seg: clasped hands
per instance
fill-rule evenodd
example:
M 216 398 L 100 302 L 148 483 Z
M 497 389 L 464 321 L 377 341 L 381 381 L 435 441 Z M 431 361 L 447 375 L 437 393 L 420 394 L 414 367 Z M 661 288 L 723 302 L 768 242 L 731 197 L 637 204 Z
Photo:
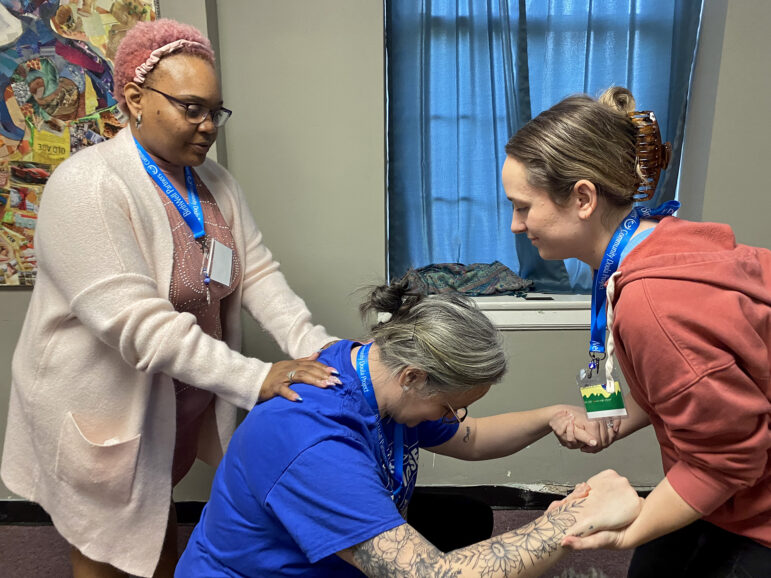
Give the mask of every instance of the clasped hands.
M 577 485 L 573 492 L 564 499 L 550 505 L 549 510 L 578 499 L 583 499 L 581 517 L 560 544 L 567 549 L 578 550 L 606 548 L 611 549 L 622 549 L 631 547 L 625 540 L 626 529 L 637 517 L 644 501 L 625 479 L 612 470 L 605 470 L 584 483 Z M 583 408 L 576 406 L 565 406 L 554 414 L 548 424 L 563 447 L 579 450 L 586 453 L 597 453 L 618 439 L 620 420 L 589 420 Z
M 596 453 L 606 448 L 618 438 L 620 420 L 610 420 L 606 419 L 594 420 L 587 419 L 584 409 L 577 406 L 565 406 L 562 410 L 554 414 L 550 420 L 549 425 L 563 447 L 579 450 L 586 453 Z
M 564 548 L 574 550 L 599 549 L 621 549 L 629 547 L 624 540 L 626 529 L 639 515 L 644 501 L 624 477 L 611 470 L 606 470 L 590 478 L 587 482 L 577 485 L 571 494 L 562 500 L 553 502 L 546 511 L 550 512 L 562 506 L 575 502 L 575 507 L 570 511 L 577 521 L 569 530 L 561 543 Z

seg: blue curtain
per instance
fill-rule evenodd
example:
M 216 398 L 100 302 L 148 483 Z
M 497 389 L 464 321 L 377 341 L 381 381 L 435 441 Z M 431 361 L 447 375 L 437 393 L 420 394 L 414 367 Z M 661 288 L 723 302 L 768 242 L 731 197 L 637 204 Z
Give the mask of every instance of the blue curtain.
M 389 276 L 400 276 L 409 268 L 444 262 L 470 263 L 500 261 L 536 283 L 536 291 L 589 292 L 592 271 L 575 260 L 543 261 L 524 235 L 513 236 L 510 231 L 511 208 L 503 193 L 500 177 L 506 141 L 523 123 L 568 95 L 582 92 L 595 96 L 611 85 L 628 86 L 637 99 L 638 109 L 656 111 L 664 138 L 673 142 L 673 161 L 660 183 L 655 202 L 674 198 L 683 139 L 686 106 L 700 20 L 701 1 L 675 0 L 582 0 L 386 0 L 386 33 L 388 105 L 388 190 Z

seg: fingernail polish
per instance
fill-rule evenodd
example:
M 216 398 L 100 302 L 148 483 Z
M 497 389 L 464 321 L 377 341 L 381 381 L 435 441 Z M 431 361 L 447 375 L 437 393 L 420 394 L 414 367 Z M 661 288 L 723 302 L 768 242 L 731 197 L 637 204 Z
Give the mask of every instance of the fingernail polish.
M 334 369 L 333 370 L 331 373 L 331 375 L 338 377 L 340 376 L 340 374 L 338 370 Z
M 300 396 L 298 394 L 295 399 L 296 402 L 302 402 L 303 400 L 304 399 Z

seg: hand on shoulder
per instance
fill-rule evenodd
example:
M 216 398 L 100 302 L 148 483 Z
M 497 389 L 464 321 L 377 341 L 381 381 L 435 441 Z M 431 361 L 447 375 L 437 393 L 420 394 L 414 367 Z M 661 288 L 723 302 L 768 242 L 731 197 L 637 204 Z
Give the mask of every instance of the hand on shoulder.
M 339 373 L 336 369 L 318 362 L 319 353 L 318 351 L 306 357 L 293 360 L 278 361 L 273 364 L 261 387 L 257 403 L 265 401 L 279 395 L 291 401 L 302 401 L 301 396 L 291 389 L 290 385 L 294 383 L 304 383 L 323 388 L 341 384 Z M 331 343 L 324 346 L 328 347 Z

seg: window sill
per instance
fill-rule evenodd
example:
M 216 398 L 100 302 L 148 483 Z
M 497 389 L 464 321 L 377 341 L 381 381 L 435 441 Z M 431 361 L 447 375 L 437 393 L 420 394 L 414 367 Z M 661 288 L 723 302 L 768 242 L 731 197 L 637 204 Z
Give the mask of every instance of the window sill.
M 498 329 L 506 331 L 537 330 L 552 330 L 573 329 L 588 330 L 590 326 L 591 295 L 566 295 L 535 293 L 530 293 L 524 299 L 511 296 L 483 297 L 473 298 L 477 305 L 491 320 Z

